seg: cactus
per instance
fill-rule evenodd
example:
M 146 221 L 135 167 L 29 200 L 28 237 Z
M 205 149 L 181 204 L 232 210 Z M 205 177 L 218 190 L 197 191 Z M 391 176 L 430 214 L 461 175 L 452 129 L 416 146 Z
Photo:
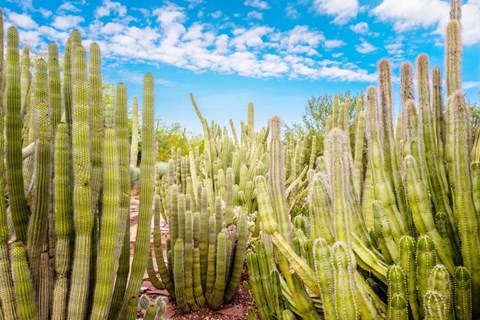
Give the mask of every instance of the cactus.
M 87 72 L 86 67 L 86 53 L 83 47 L 79 46 L 75 49 L 74 68 L 74 84 L 73 101 L 74 105 L 73 116 L 74 120 L 72 124 L 72 139 L 74 175 L 75 178 L 73 203 L 74 207 L 74 215 L 75 245 L 72 272 L 72 280 L 69 299 L 68 310 L 68 319 L 83 319 L 87 311 L 87 302 L 89 291 L 90 267 L 90 252 L 92 244 L 91 234 L 93 225 L 93 216 L 91 202 L 92 197 L 91 188 L 91 178 L 90 139 L 90 135 Z
M 20 242 L 14 242 L 11 247 L 13 279 L 15 286 L 15 293 L 17 301 L 18 315 L 19 319 L 35 319 L 36 313 L 33 285 L 27 262 L 26 251 L 22 243 Z
M 10 210 L 15 230 L 16 237 L 18 241 L 27 242 L 28 213 L 24 193 L 24 187 L 21 162 L 22 164 L 21 153 L 21 134 L 20 111 L 21 100 L 20 83 L 20 72 L 18 42 L 18 32 L 15 27 L 10 27 L 7 32 L 7 47 L 6 70 L 5 93 L 5 153 L 6 159 L 5 164 L 7 183 L 9 187 L 9 194 Z
M 139 127 L 138 106 L 138 101 L 137 97 L 133 97 L 133 107 L 132 128 L 132 136 L 130 154 L 130 166 L 136 167 L 137 166 L 138 158 L 138 144 L 139 138 L 138 133 Z
M 141 172 L 140 182 L 142 187 L 140 197 L 140 203 L 138 223 L 137 236 L 134 255 L 129 280 L 121 313 L 125 310 L 128 303 L 129 297 L 137 296 L 146 267 L 149 245 L 151 217 L 154 193 L 155 161 L 155 154 L 154 109 L 153 78 L 152 74 L 146 73 L 144 80 L 144 89 L 142 135 L 142 161 L 140 166 Z
M 119 212 L 119 200 L 120 196 L 117 148 L 115 138 L 115 132 L 113 128 L 107 128 L 105 131 L 105 140 L 103 156 L 104 177 L 103 178 L 103 210 L 101 220 L 100 241 L 97 259 L 97 269 L 96 282 L 94 292 L 94 302 L 92 310 L 91 317 L 99 319 L 104 319 L 108 313 L 108 306 L 110 302 L 114 281 L 114 277 L 118 265 L 114 259 L 115 243 L 117 232 Z
M 68 287 L 68 273 L 70 269 L 70 251 L 71 241 L 70 239 L 71 229 L 68 192 L 70 183 L 70 178 L 68 165 L 69 157 L 69 144 L 67 126 L 62 122 L 58 124 L 56 134 L 54 162 L 55 168 L 55 175 L 53 183 L 54 197 L 55 229 L 56 237 L 55 268 L 56 278 L 54 286 L 52 309 L 52 314 L 54 318 L 59 320 L 66 319 L 66 314 Z

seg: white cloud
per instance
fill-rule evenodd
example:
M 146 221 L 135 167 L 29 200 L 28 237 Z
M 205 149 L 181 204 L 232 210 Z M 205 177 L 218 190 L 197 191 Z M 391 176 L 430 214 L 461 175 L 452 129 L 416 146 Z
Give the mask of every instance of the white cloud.
M 20 28 L 27 29 L 33 29 L 37 27 L 37 23 L 27 14 L 20 14 L 13 12 L 11 12 L 8 16 L 8 20 L 14 25 Z
M 356 17 L 359 9 L 359 5 L 358 0 L 314 0 L 313 4 L 315 9 L 318 14 L 324 14 L 328 15 L 335 16 L 335 18 L 332 23 L 340 25 L 346 24 L 347 22 Z
M 356 50 L 360 53 L 365 54 L 373 52 L 377 50 L 378 49 L 366 41 L 364 40 L 362 40 L 361 44 L 356 46 Z
M 354 32 L 359 34 L 366 35 L 369 31 L 369 27 L 367 23 L 365 22 L 360 22 L 360 23 L 350 26 L 350 29 Z
M 67 15 L 65 16 L 56 16 L 53 21 L 51 25 L 57 29 L 60 30 L 66 30 L 70 29 L 75 28 L 82 22 L 84 22 L 84 18 L 80 16 Z
M 290 29 L 282 30 L 266 25 L 253 25 L 242 27 L 231 24 L 224 24 L 220 27 L 212 23 L 207 23 L 200 20 L 194 21 L 189 20 L 188 3 L 184 8 L 168 1 L 168 3 L 150 12 L 148 16 L 138 14 L 145 18 L 141 23 L 132 23 L 132 17 L 126 15 L 121 19 L 116 18 L 105 21 L 96 18 L 82 30 L 86 47 L 94 42 L 98 43 L 110 67 L 118 66 L 125 61 L 132 61 L 157 65 L 168 65 L 200 73 L 208 71 L 260 78 L 279 77 L 301 79 L 326 79 L 336 81 L 371 81 L 376 79 L 373 75 L 355 65 L 346 63 L 347 59 L 343 58 L 341 62 L 321 58 L 320 50 L 346 45 L 342 40 L 326 40 L 324 34 L 315 28 L 303 25 L 297 25 Z M 32 44 L 32 48 L 44 48 L 47 38 L 64 44 L 69 36 L 69 31 L 84 21 L 84 17 L 77 15 L 59 15 L 52 18 L 48 26 L 38 26 L 30 31 L 23 30 L 21 36 L 24 43 Z M 133 74 L 123 75 L 134 81 L 142 81 L 141 76 Z M 173 85 L 169 80 L 162 79 L 156 82 L 162 85 Z M 108 14 L 119 14 L 114 8 Z M 104 1 L 103 5 L 113 2 Z
M 121 32 L 124 30 L 125 26 L 119 23 L 111 22 L 110 22 L 106 24 L 101 28 L 101 32 L 105 34 L 116 34 Z
M 40 13 L 41 14 L 43 18 L 49 18 L 52 14 L 52 12 L 46 9 L 42 8 L 38 9 L 38 13 L 39 11 Z
M 211 17 L 215 19 L 217 19 L 221 17 L 222 15 L 222 11 L 218 10 L 216 11 L 212 13 L 211 12 Z
M 463 89 L 468 90 L 466 89 L 480 88 L 480 81 L 467 81 L 463 83 Z
M 69 1 L 67 1 L 58 7 L 57 12 L 81 12 L 81 10 L 75 6 Z
M 403 48 L 402 50 L 403 45 L 401 41 L 396 41 L 392 43 L 390 43 L 385 45 L 385 49 L 387 50 L 388 54 L 393 55 L 399 55 L 404 53 Z
M 252 11 L 248 13 L 247 16 L 248 19 L 252 19 L 263 20 L 263 13 L 262 13 L 258 11 Z
M 324 42 L 324 46 L 328 49 L 331 49 L 340 47 L 345 45 L 346 43 L 344 41 L 340 40 L 328 40 Z
M 394 28 L 398 31 L 403 31 L 415 27 L 429 27 L 438 23 L 443 17 L 448 16 L 449 8 L 449 3 L 439 0 L 404 0 L 400 1 L 394 0 L 383 0 L 383 2 L 372 11 L 382 21 L 394 20 Z
M 249 6 L 258 9 L 263 10 L 270 9 L 270 8 L 269 4 L 265 1 L 259 0 L 246 0 L 244 3 L 245 6 Z
M 103 17 L 109 16 L 113 13 L 116 14 L 121 17 L 125 16 L 127 12 L 126 6 L 123 5 L 119 2 L 115 2 L 108 0 L 104 0 L 102 4 L 102 6 L 96 8 L 95 12 L 95 16 L 97 19 Z
M 290 4 L 285 8 L 285 12 L 287 16 L 287 17 L 294 20 L 299 18 L 300 17 L 300 13 L 291 5 Z
M 412 29 L 421 28 L 434 28 L 434 33 L 444 35 L 449 18 L 449 13 L 450 7 L 448 2 L 440 0 L 404 0 L 400 1 L 392 0 L 383 0 L 381 4 L 372 10 L 373 12 L 381 21 L 392 22 L 395 30 L 399 32 Z M 466 45 L 472 45 L 480 42 L 480 0 L 469 0 L 462 7 L 463 43 Z

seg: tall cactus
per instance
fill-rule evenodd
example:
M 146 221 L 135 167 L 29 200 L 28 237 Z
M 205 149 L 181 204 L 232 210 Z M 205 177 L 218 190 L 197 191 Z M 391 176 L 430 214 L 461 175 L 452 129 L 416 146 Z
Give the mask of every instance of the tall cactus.
M 15 27 L 9 27 L 7 34 L 7 49 L 5 97 L 5 138 L 6 172 L 7 184 L 9 188 L 9 194 L 10 210 L 14 225 L 17 240 L 24 242 L 27 240 L 28 216 L 24 191 L 24 187 L 22 171 L 22 154 L 20 112 L 21 99 L 20 84 L 20 72 L 18 42 L 18 32 Z
M 74 192 L 73 197 L 74 215 L 75 245 L 72 272 L 72 280 L 70 290 L 68 309 L 68 319 L 84 319 L 86 316 L 89 291 L 90 267 L 90 254 L 92 246 L 92 230 L 93 224 L 91 178 L 90 133 L 88 91 L 86 60 L 86 51 L 82 46 L 78 46 L 75 50 L 74 62 L 73 109 L 72 139 L 74 178 Z
M 103 182 L 103 210 L 101 218 L 100 243 L 97 258 L 97 268 L 96 283 L 94 293 L 94 302 L 91 317 L 94 319 L 104 319 L 108 313 L 108 309 L 118 264 L 115 260 L 115 252 L 119 213 L 120 213 L 119 200 L 120 196 L 119 177 L 117 149 L 115 138 L 115 132 L 113 128 L 107 128 L 105 131 L 105 138 L 103 158 L 104 177 Z
M 54 158 L 55 174 L 53 183 L 54 197 L 55 229 L 56 238 L 55 267 L 56 278 L 54 286 L 52 308 L 52 315 L 54 320 L 62 320 L 67 319 L 66 315 L 68 291 L 68 274 L 70 269 L 71 241 L 70 236 L 72 228 L 70 218 L 69 187 L 71 183 L 69 169 L 69 150 L 68 129 L 66 124 L 63 122 L 57 125 L 55 147 L 56 145 Z
M 140 203 L 137 234 L 135 246 L 135 250 L 131 270 L 128 286 L 126 290 L 124 302 L 122 310 L 125 310 L 129 297 L 137 296 L 146 267 L 148 251 L 150 246 L 150 231 L 152 209 L 154 194 L 155 160 L 155 138 L 154 107 L 154 95 L 153 91 L 154 83 L 152 74 L 146 73 L 144 80 L 144 90 L 142 124 L 142 159 L 140 167 L 141 171 L 140 183 L 142 187 L 140 195 Z

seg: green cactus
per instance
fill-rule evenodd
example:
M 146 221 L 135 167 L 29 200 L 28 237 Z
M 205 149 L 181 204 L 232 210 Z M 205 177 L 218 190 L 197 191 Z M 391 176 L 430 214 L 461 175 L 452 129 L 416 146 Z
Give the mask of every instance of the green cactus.
M 424 299 L 425 307 L 425 320 L 442 320 L 448 318 L 447 304 L 443 296 L 439 292 L 435 291 L 428 291 L 425 295 Z
M 122 306 L 130 268 L 130 216 L 129 212 L 130 204 L 130 186 L 128 142 L 129 137 L 128 130 L 127 108 L 126 104 L 127 98 L 126 88 L 123 84 L 119 84 L 117 88 L 116 100 L 115 102 L 116 108 L 113 121 L 117 137 L 120 180 L 120 210 L 118 230 L 116 241 L 115 256 L 115 260 L 119 259 L 119 263 L 113 296 L 109 314 L 109 320 L 117 319 L 119 310 Z M 105 118 L 107 124 L 107 111 Z
M 104 143 L 104 134 L 103 127 L 104 123 L 103 108 L 103 97 L 101 71 L 100 48 L 98 44 L 94 43 L 90 47 L 89 81 L 90 124 L 91 140 L 91 156 L 92 178 L 91 182 L 92 194 L 92 206 L 94 214 L 96 216 L 97 204 L 100 199 L 100 192 L 103 181 L 102 158 Z
M 70 269 L 71 241 L 70 236 L 71 232 L 70 213 L 69 185 L 71 184 L 68 164 L 69 158 L 69 150 L 68 129 L 65 122 L 58 123 L 56 134 L 54 162 L 55 168 L 55 174 L 53 182 L 54 198 L 55 228 L 56 241 L 55 254 L 55 268 L 56 278 L 54 286 L 52 308 L 52 318 L 56 320 L 61 320 L 66 319 L 66 315 L 68 288 L 68 274 Z
M 74 66 L 73 107 L 73 117 L 75 120 L 72 124 L 72 153 L 74 173 L 74 190 L 73 197 L 74 215 L 73 219 L 75 234 L 75 243 L 72 272 L 72 279 L 69 298 L 68 309 L 68 319 L 84 319 L 86 315 L 89 290 L 90 268 L 90 255 L 92 243 L 91 239 L 93 223 L 91 183 L 90 133 L 89 116 L 88 91 L 86 60 L 86 50 L 79 45 L 75 50 Z
M 153 90 L 154 82 L 152 73 L 146 73 L 144 81 L 144 96 L 142 120 L 142 160 L 140 165 L 141 173 L 140 183 L 142 187 L 140 195 L 140 203 L 137 234 L 134 253 L 128 285 L 126 290 L 124 304 L 121 310 L 125 309 L 128 302 L 127 298 L 133 296 L 137 296 L 146 266 L 148 253 L 150 246 L 150 231 L 152 208 L 154 193 L 155 163 L 155 147 L 154 104 L 154 95 Z
M 455 315 L 457 319 L 462 320 L 472 319 L 472 309 L 471 276 L 469 271 L 466 267 L 460 266 L 455 269 L 454 278 L 454 288 L 455 304 L 454 302 L 455 310 Z
M 387 275 L 388 281 L 388 315 L 389 319 L 401 318 L 408 319 L 408 314 L 407 291 L 405 274 L 402 267 L 397 265 L 391 265 L 388 269 Z
M 14 242 L 11 246 L 11 253 L 13 280 L 15 284 L 15 294 L 17 302 L 18 314 L 19 319 L 30 319 L 34 320 L 36 317 L 36 311 L 34 295 L 34 289 L 27 262 L 26 251 L 22 243 L 20 242 Z
M 139 124 L 138 105 L 138 101 L 137 97 L 133 97 L 133 107 L 132 128 L 132 136 L 130 152 L 130 166 L 136 167 L 137 166 L 138 158 L 138 145 L 139 137 L 138 133 L 139 129 Z
M 15 230 L 17 240 L 25 243 L 27 239 L 28 215 L 26 204 L 22 171 L 22 165 L 21 152 L 22 144 L 20 114 L 21 99 L 20 76 L 18 41 L 18 32 L 15 27 L 10 27 L 7 32 L 7 46 L 6 69 L 5 94 L 5 155 L 6 159 L 5 164 L 7 184 L 9 188 L 9 196 L 10 210 Z
M 117 153 L 117 147 L 115 139 L 115 131 L 112 127 L 105 130 L 105 138 L 102 163 L 104 168 L 103 185 L 103 204 L 100 228 L 100 236 L 96 271 L 97 269 L 96 282 L 94 292 L 94 301 L 92 309 L 91 317 L 97 319 L 104 319 L 108 313 L 108 305 L 109 307 L 116 272 L 118 265 L 114 259 L 114 253 L 115 249 L 118 224 L 120 195 L 120 186 L 119 167 Z

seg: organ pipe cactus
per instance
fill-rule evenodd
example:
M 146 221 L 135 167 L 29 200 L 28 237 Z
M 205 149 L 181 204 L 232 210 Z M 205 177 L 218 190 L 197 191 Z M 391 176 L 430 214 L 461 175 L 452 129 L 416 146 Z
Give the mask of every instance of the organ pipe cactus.
M 5 73 L 5 110 L 1 108 L 0 127 L 6 134 L 0 136 L 0 148 L 5 147 L 4 161 L 0 161 L 0 179 L 7 178 L 0 185 L 8 200 L 0 202 L 0 319 L 106 319 L 120 319 L 119 312 L 124 300 L 131 305 L 132 314 L 136 314 L 136 298 L 146 265 L 153 191 L 155 150 L 153 112 L 153 78 L 147 74 L 143 122 L 142 192 L 139 236 L 132 271 L 129 266 L 130 246 L 129 223 L 128 128 L 125 85 L 119 86 L 115 108 L 108 106 L 110 114 L 116 114 L 104 120 L 99 46 L 93 43 L 91 47 L 88 79 L 86 51 L 82 46 L 79 31 L 74 31 L 69 39 L 64 58 L 63 80 L 60 78 L 58 48 L 54 42 L 49 45 L 48 62 L 38 58 L 35 65 L 35 78 L 31 79 L 28 48 L 24 49 L 21 73 L 18 52 L 18 32 L 13 26 L 8 30 L 6 72 L 0 72 L 2 85 Z M 13 229 L 9 230 L 7 220 L 8 215 L 12 216 Z M 34 175 L 28 168 L 28 161 L 35 165 Z M 3 56 L 3 29 L 1 25 L 1 48 Z M 24 146 L 22 150 L 22 125 L 24 130 Z

